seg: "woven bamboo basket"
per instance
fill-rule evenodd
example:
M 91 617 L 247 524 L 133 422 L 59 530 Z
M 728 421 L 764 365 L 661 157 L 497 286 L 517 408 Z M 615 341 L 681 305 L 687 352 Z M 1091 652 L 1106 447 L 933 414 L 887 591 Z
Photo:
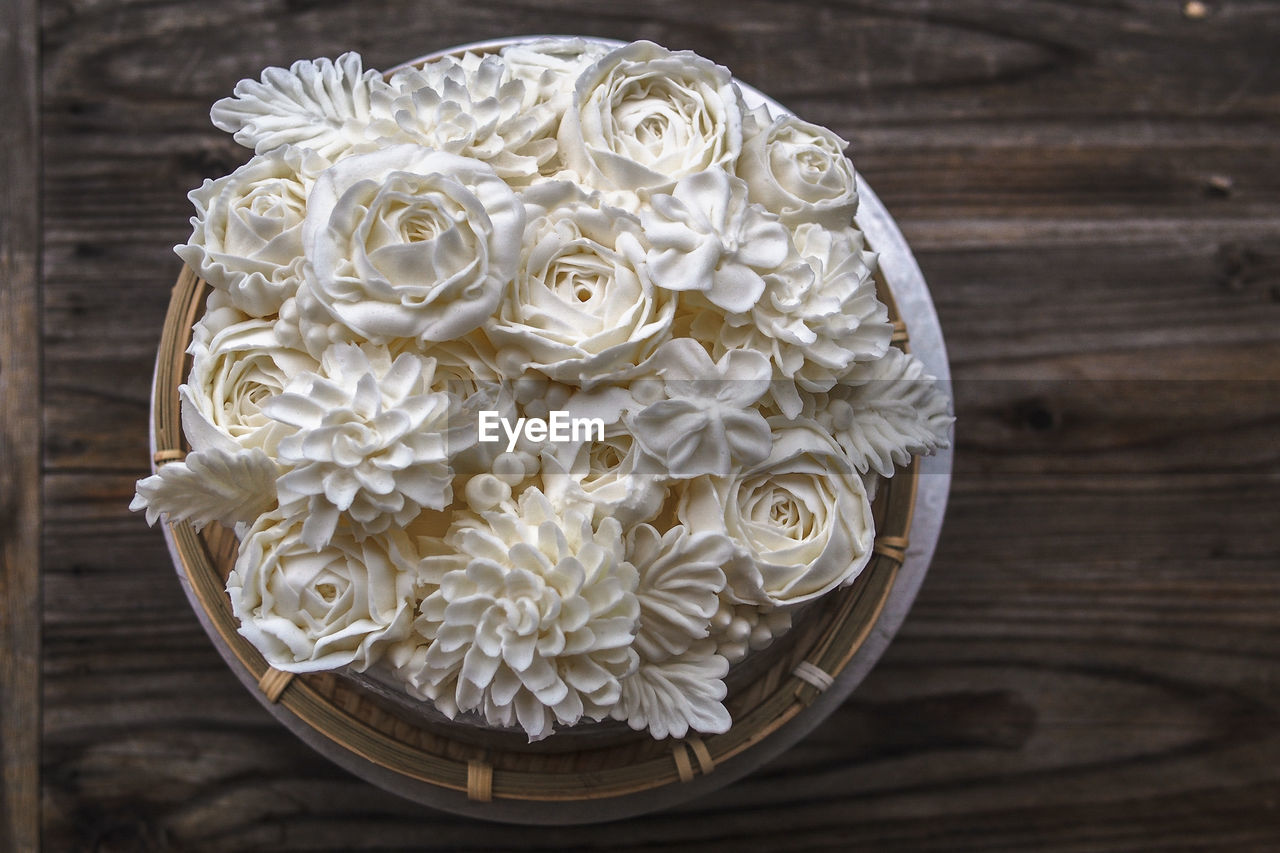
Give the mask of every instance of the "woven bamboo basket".
M 574 727 L 529 745 L 522 734 L 444 720 L 366 678 L 337 672 L 294 675 L 273 669 L 241 635 L 224 588 L 239 546 L 233 531 L 214 523 L 197 532 L 185 521 L 167 526 L 176 569 L 195 610 L 234 673 L 296 734 L 350 770 L 401 795 L 447 809 L 496 819 L 546 823 L 588 822 L 643 811 L 683 799 L 678 788 L 700 791 L 719 786 L 710 780 L 729 761 L 740 770 L 752 752 L 773 755 L 768 742 L 832 686 L 866 642 L 891 594 L 906 553 L 919 480 L 919 459 L 882 484 L 872 507 L 877 531 L 872 559 L 854 583 L 812 602 L 798 616 L 792 630 L 767 649 L 754 653 L 729 673 L 727 706 L 734 721 L 727 733 L 658 741 L 615 721 Z M 191 365 L 186 352 L 195 322 L 202 314 L 209 287 L 185 266 L 174 287 L 157 357 L 152 404 L 152 447 L 155 467 L 184 458 L 188 448 L 181 429 L 178 390 Z M 895 325 L 894 346 L 908 347 L 907 329 L 887 280 L 877 271 L 877 287 Z M 622 809 L 609 806 L 612 801 L 628 801 Z

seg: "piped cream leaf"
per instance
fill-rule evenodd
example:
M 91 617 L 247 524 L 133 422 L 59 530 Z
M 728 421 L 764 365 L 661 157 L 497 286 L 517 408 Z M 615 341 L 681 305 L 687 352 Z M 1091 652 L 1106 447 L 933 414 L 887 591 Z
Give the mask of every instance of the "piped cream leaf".
M 614 719 L 625 720 L 631 728 L 638 731 L 647 728 L 654 738 L 683 737 L 691 730 L 706 734 L 723 733 L 730 728 L 733 720 L 722 702 L 728 692 L 723 680 L 729 669 L 726 659 L 712 652 L 713 641 L 702 641 L 680 656 L 657 663 L 642 663 L 636 671 L 623 680 L 620 699 L 610 712 Z
M 820 416 L 860 473 L 866 474 L 869 469 L 884 477 L 891 477 L 895 466 L 905 466 L 913 455 L 925 455 L 950 445 L 948 431 L 955 418 L 948 413 L 948 398 L 938 387 L 936 378 L 926 374 L 922 363 L 914 357 L 892 347 L 882 359 L 856 365 L 828 394 L 828 407 Z
M 270 67 L 262 72 L 260 80 L 244 79 L 235 86 L 234 96 L 216 101 L 211 110 L 211 120 L 216 127 L 233 134 L 236 141 L 260 154 L 287 144 L 313 150 L 332 161 L 356 144 L 366 140 L 365 131 L 372 123 L 371 92 L 386 86 L 379 71 L 363 69 L 360 54 L 348 52 L 333 60 L 325 58 L 296 61 L 290 68 Z
M 229 452 L 220 448 L 212 447 L 190 453 L 183 461 L 166 464 L 157 473 L 138 482 L 136 495 L 129 508 L 134 511 L 145 509 L 148 524 L 152 526 L 161 514 L 167 515 L 170 521 L 189 520 L 198 528 L 214 520 L 228 525 L 244 521 L 252 521 L 276 504 L 276 480 L 279 472 L 276 464 L 262 449 L 254 448 Z

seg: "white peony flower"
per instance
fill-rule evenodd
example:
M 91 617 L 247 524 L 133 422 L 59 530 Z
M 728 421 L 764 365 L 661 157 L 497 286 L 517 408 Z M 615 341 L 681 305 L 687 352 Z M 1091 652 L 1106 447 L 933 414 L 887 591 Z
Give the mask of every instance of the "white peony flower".
M 650 42 L 640 41 L 612 51 L 582 72 L 576 83 L 574 97 L 561 122 L 557 139 L 567 166 L 594 187 L 628 190 L 668 187 L 680 178 L 708 169 L 733 167 L 742 145 L 742 115 L 739 95 L 728 70 L 688 51 L 674 53 Z
M 288 517 L 307 514 L 301 537 L 316 549 L 329 540 L 344 514 L 356 523 L 356 536 L 383 532 L 393 525 L 404 527 L 425 507 L 440 510 L 452 501 L 451 451 L 446 437 L 454 401 L 444 392 L 431 390 L 435 362 L 405 352 L 393 360 L 385 348 L 337 343 L 323 355 L 320 372 L 298 374 L 283 393 L 262 405 L 268 416 L 298 430 L 280 442 L 277 455 L 282 464 L 293 468 L 277 482 L 281 509 Z
M 308 672 L 348 666 L 361 672 L 379 658 L 386 646 L 408 636 L 413 621 L 413 597 L 418 557 L 408 536 L 395 529 L 357 541 L 350 530 L 340 530 L 319 550 L 306 543 L 299 522 L 272 511 L 258 518 L 242 541 L 237 562 L 226 583 L 234 614 L 242 621 L 240 631 L 275 668 L 291 672 Z
M 728 476 L 732 469 L 761 462 L 768 454 L 773 440 L 768 423 L 755 406 L 770 387 L 770 368 L 764 356 L 748 350 L 732 350 L 714 363 L 700 344 L 686 337 L 666 343 L 646 366 L 662 379 L 663 397 L 628 417 L 626 421 L 639 445 L 662 465 L 672 478 L 685 479 L 705 475 Z
M 438 581 L 438 588 L 423 601 L 416 629 L 432 642 L 409 686 L 447 713 L 476 710 L 492 725 L 520 725 L 533 741 L 550 735 L 554 724 L 572 725 L 584 717 L 602 720 L 619 699 L 620 681 L 636 668 L 637 658 L 632 643 L 640 610 L 635 595 L 637 573 L 625 559 L 620 525 L 611 518 L 593 526 L 590 507 L 556 509 L 538 489 L 529 488 L 507 510 L 460 518 L 447 539 L 457 553 L 424 559 L 424 570 Z
M 374 118 L 371 109 L 372 95 L 386 86 L 377 70 L 364 70 L 360 55 L 349 51 L 336 59 L 300 60 L 288 68 L 270 67 L 264 70 L 259 81 L 244 79 L 235 85 L 234 96 L 217 101 L 210 112 L 213 124 L 222 130 L 233 133 L 236 141 L 262 154 L 287 144 L 310 149 L 332 162 L 366 141 Z
M 786 227 L 764 208 L 748 202 L 746 185 L 739 179 L 715 168 L 679 180 L 671 194 L 655 194 L 651 198 L 652 211 L 642 215 L 645 236 L 652 246 L 648 254 L 651 279 L 660 287 L 680 291 L 698 291 L 717 308 L 736 313 L 746 313 L 757 303 L 765 289 L 765 276 L 782 272 L 784 265 L 796 267 Z
M 879 359 L 889 347 L 893 330 L 886 307 L 878 300 L 872 275 L 876 261 L 874 253 L 864 251 L 861 232 L 851 228 L 833 232 L 811 222 L 796 226 L 793 244 L 804 262 L 782 275 L 767 276 L 764 293 L 747 313 L 718 317 L 708 312 L 694 319 L 690 333 L 702 340 L 713 342 L 712 352 L 717 355 L 741 349 L 765 354 L 772 360 L 782 381 L 774 384 L 773 395 L 783 414 L 793 418 L 799 414 L 802 400 L 790 384 L 805 392 L 827 391 L 854 362 Z
M 310 269 L 303 295 L 309 294 L 334 319 L 358 338 L 381 344 L 398 337 L 442 341 L 462 336 L 480 325 L 496 306 L 518 265 L 524 221 L 524 209 L 510 188 L 484 162 L 407 144 L 346 158 L 320 175 L 308 201 L 303 240 Z M 299 304 L 300 317 L 316 325 L 314 312 Z M 319 334 L 331 342 L 331 331 L 321 327 Z
M 502 178 L 512 182 L 528 182 L 556 152 L 555 129 L 558 115 L 551 106 L 541 102 L 537 87 L 509 76 L 503 58 L 493 54 L 482 58 L 469 54 L 462 58 L 445 57 L 418 68 L 405 69 L 391 77 L 388 88 L 375 95 L 375 110 L 391 119 L 378 127 L 388 141 L 411 142 L 441 151 L 484 161 Z
M 679 520 L 691 530 L 720 530 L 736 543 L 739 552 L 726 567 L 729 587 L 738 601 L 770 606 L 784 606 L 810 600 L 853 580 L 870 559 L 875 530 L 870 505 L 861 480 L 837 445 L 816 421 L 806 420 L 791 422 L 773 419 L 773 448 L 768 458 L 757 465 L 733 471 L 728 477 L 701 477 L 688 482 L 676 510 Z
M 484 330 L 499 350 L 499 358 L 511 374 L 533 369 L 559 381 L 581 386 L 610 381 L 640 363 L 670 336 L 676 296 L 650 282 L 639 220 L 624 211 L 609 207 L 567 182 L 549 182 L 524 192 L 527 221 L 520 264 L 515 279 Z
M 226 177 L 207 181 L 187 195 L 197 209 L 191 220 L 193 232 L 187 244 L 176 246 L 175 251 L 190 268 L 213 287 L 226 292 L 235 306 L 254 317 L 267 317 L 276 313 L 283 302 L 297 290 L 301 278 L 302 230 L 308 191 L 324 164 L 310 151 L 286 146 L 258 155 Z
M 772 120 L 763 108 L 752 116 L 755 132 L 748 136 L 737 164 L 737 174 L 745 180 L 749 188 L 751 201 L 761 204 L 779 216 L 783 222 L 793 226 L 803 222 L 815 222 L 832 229 L 847 228 L 852 224 L 858 201 L 856 178 L 852 163 L 842 154 L 849 144 L 829 130 L 787 114 Z
M 250 318 L 227 309 L 207 313 L 195 326 L 192 342 L 187 351 L 193 360 L 186 384 L 179 387 L 184 433 L 195 450 L 214 445 L 228 447 L 224 438 L 243 448 L 258 447 L 273 455 L 280 439 L 294 429 L 268 417 L 261 407 L 267 400 L 282 393 L 294 375 L 319 369 L 319 363 L 306 353 L 280 345 L 275 336 L 273 321 Z

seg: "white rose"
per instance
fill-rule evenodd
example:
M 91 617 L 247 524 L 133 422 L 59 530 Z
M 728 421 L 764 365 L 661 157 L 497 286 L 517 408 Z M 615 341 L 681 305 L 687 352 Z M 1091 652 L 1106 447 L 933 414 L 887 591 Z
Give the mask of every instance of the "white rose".
M 308 195 L 316 170 L 323 167 L 312 152 L 285 146 L 257 156 L 227 176 L 206 182 L 188 195 L 198 213 L 190 220 L 194 230 L 187 244 L 175 247 L 176 254 L 212 287 L 226 292 L 234 305 L 252 316 L 270 317 L 298 289 L 303 251 L 302 230 Z
M 230 308 L 207 313 L 197 325 L 188 352 L 193 358 L 187 383 L 179 388 L 185 433 L 195 449 L 225 442 L 209 435 L 212 430 L 243 448 L 260 448 L 273 455 L 280 439 L 293 429 L 269 418 L 261 408 L 267 400 L 281 393 L 295 374 L 318 369 L 318 363 L 306 353 L 279 344 L 273 332 L 274 321 L 245 317 Z
M 792 422 L 773 418 L 774 438 L 772 453 L 762 463 L 734 472 L 725 478 L 703 477 L 690 481 L 677 506 L 677 516 L 690 530 L 725 532 L 736 544 L 739 552 L 725 567 L 731 592 L 742 602 L 780 607 L 810 600 L 853 580 L 870 559 L 875 531 L 870 506 L 862 481 L 840 449 L 821 426 L 812 420 Z
M 234 613 L 241 621 L 240 631 L 275 668 L 292 672 L 327 670 L 349 665 L 361 672 L 380 657 L 385 646 L 408 636 L 414 616 L 414 591 L 418 558 L 407 535 L 395 530 L 357 542 L 349 531 L 342 531 L 319 551 L 302 541 L 300 522 L 282 520 L 278 512 L 262 515 L 244 537 L 236 565 L 226 582 Z
M 553 181 L 525 192 L 527 223 L 521 262 L 514 281 L 494 316 L 483 327 L 512 373 L 532 368 L 556 380 L 577 385 L 588 385 L 605 381 L 638 364 L 670 337 L 676 299 L 674 294 L 652 285 L 649 276 L 637 218 L 592 199 L 571 184 Z
M 742 145 L 742 113 L 738 93 L 728 70 L 688 51 L 674 53 L 650 42 L 642 41 L 614 50 L 586 69 L 577 80 L 573 101 L 560 124 L 558 139 L 568 167 L 594 186 L 628 190 L 669 186 L 681 177 L 716 167 L 732 169 Z
M 385 342 L 399 337 L 438 341 L 459 337 L 478 327 L 495 308 L 518 264 L 524 220 L 524 209 L 510 188 L 485 163 L 405 143 L 344 159 L 320 175 L 309 199 L 302 239 L 311 268 L 306 290 L 336 319 L 365 341 Z
M 765 124 L 745 142 L 737 166 L 737 174 L 747 182 L 752 201 L 763 205 L 790 225 L 806 222 L 817 222 L 831 228 L 843 228 L 851 225 L 858 201 L 855 172 L 851 161 L 842 154 L 848 143 L 826 128 L 803 121 L 791 115 L 785 115 Z

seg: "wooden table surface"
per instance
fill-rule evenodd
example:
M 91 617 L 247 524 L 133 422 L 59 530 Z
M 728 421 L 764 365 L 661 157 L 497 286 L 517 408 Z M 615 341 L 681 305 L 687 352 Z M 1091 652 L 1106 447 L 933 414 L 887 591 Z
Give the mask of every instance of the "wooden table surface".
M 356 3 L 319 0 L 7 0 L 0 6 L 4 161 L 0 175 L 0 712 L 4 774 L 0 850 L 101 851 L 237 850 L 976 850 L 1280 850 L 1280 64 L 1280 6 L 1263 2 L 840 2 L 602 2 L 598 0 Z M 570 32 L 659 42 L 700 52 L 853 142 L 854 161 L 899 221 L 931 285 L 951 351 L 959 422 L 952 504 L 936 560 L 905 626 L 872 676 L 831 719 L 782 759 L 719 793 L 674 811 L 606 826 L 529 830 L 438 814 L 375 789 L 324 761 L 272 720 L 226 670 L 184 600 L 159 534 L 125 508 L 147 464 L 148 380 L 177 260 L 168 247 L 188 236 L 186 190 L 237 165 L 247 154 L 207 122 L 208 105 L 264 66 L 357 49 L 377 68 L 457 43 L 529 32 Z

